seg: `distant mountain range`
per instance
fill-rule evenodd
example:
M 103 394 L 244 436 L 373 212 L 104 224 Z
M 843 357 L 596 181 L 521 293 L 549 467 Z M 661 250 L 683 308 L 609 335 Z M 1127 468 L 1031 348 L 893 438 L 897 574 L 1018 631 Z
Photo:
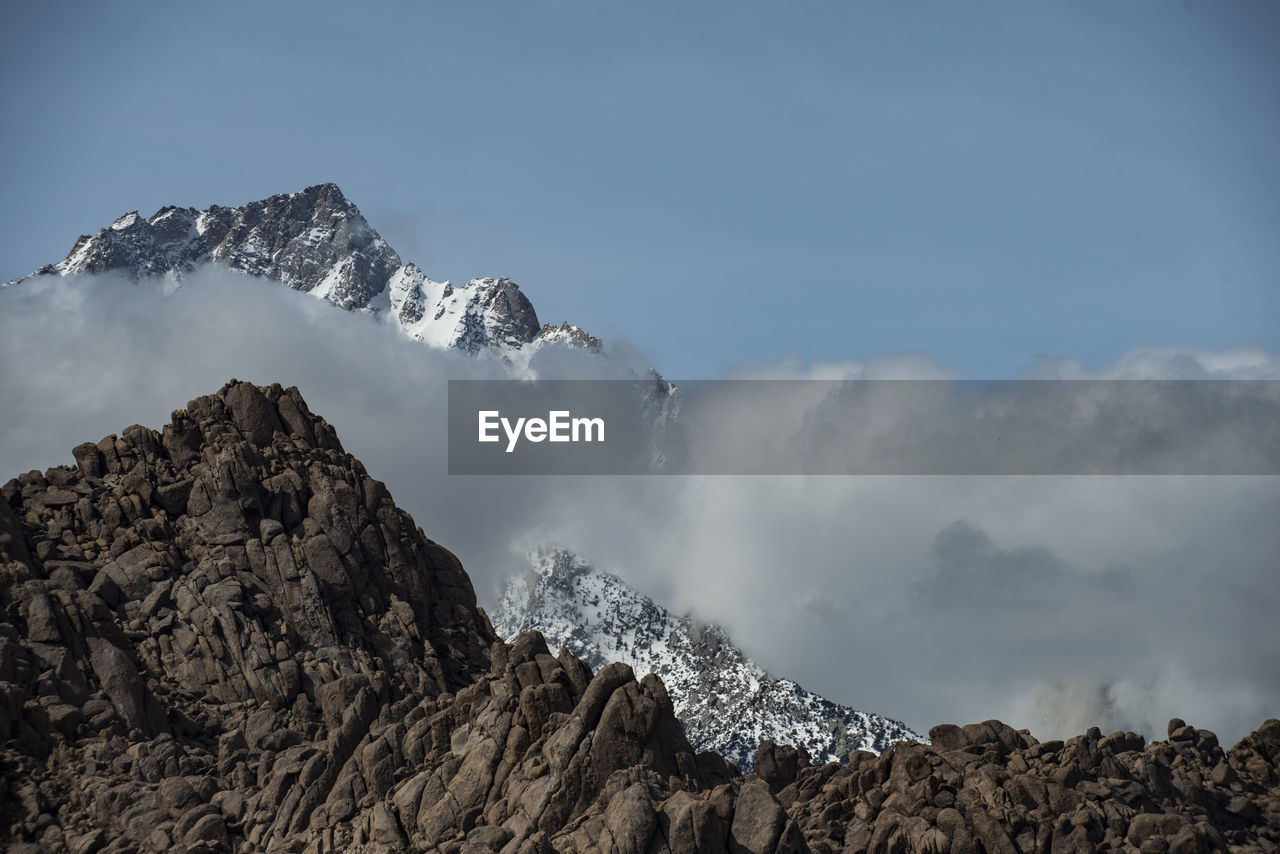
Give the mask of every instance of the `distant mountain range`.
M 554 550 L 536 555 L 528 575 L 510 578 L 492 618 L 496 632 L 509 642 L 530 629 L 540 630 L 553 650 L 563 647 L 596 669 L 616 660 L 630 665 L 637 674 L 656 673 L 664 682 L 691 744 L 698 750 L 711 750 L 737 762 L 744 771 L 751 771 L 759 744 L 766 740 L 804 748 L 813 762 L 845 761 L 854 750 L 883 751 L 897 741 L 925 741 L 899 721 L 840 705 L 803 689 L 791 680 L 772 677 L 743 653 L 719 627 L 688 616 L 676 616 L 613 575 L 595 569 L 566 550 Z
M 507 278 L 474 278 L 459 286 L 429 278 L 415 264 L 405 263 L 334 183 L 327 183 L 235 207 L 213 205 L 206 209 L 165 206 L 147 219 L 134 210 L 92 235 L 81 235 L 63 261 L 46 265 L 29 276 L 0 285 L 7 288 L 37 276 L 117 272 L 133 277 L 170 277 L 177 280 L 209 263 L 278 282 L 348 310 L 386 313 L 407 337 L 433 346 L 454 348 L 474 353 L 490 349 L 506 355 L 554 343 L 599 350 L 601 341 L 571 323 L 541 325 L 531 301 Z

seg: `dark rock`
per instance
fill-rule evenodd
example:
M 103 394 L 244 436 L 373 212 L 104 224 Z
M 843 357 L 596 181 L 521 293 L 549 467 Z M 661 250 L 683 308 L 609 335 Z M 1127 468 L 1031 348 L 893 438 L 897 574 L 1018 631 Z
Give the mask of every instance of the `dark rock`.
M 68 848 L 72 854 L 95 854 L 103 848 L 107 842 L 106 834 L 100 829 L 95 829 L 83 834 L 68 839 Z
M 1131 845 L 1140 846 L 1153 836 L 1168 837 L 1174 835 L 1180 831 L 1184 823 L 1184 818 L 1174 814 L 1161 814 L 1143 813 L 1134 817 L 1129 827 L 1126 838 Z
M 277 410 L 267 399 L 257 387 L 248 383 L 232 381 L 222 394 L 236 426 L 251 443 L 259 447 L 269 445 L 274 432 L 283 429 Z
M 190 808 L 202 802 L 201 796 L 185 777 L 170 777 L 161 781 L 157 790 L 160 808 L 167 810 L 174 819 L 178 819 Z
M 102 456 L 95 443 L 87 442 L 77 446 L 73 450 L 73 454 L 80 472 L 85 479 L 92 482 L 100 480 L 104 472 L 104 468 Z
M 749 779 L 743 783 L 736 802 L 733 822 L 730 830 L 729 851 L 734 852 L 750 852 L 754 854 L 770 854 L 775 848 L 787 821 L 787 816 L 764 782 Z
M 160 435 L 139 426 L 76 451 L 77 467 L 31 473 L 4 485 L 0 509 L 0 772 L 1 845 L 12 850 L 367 851 L 647 852 L 1024 851 L 1169 851 L 1273 850 L 1280 837 L 1280 721 L 1268 721 L 1225 754 L 1212 734 L 1175 722 L 1168 741 L 1148 745 L 1134 733 L 1098 733 L 1043 744 L 997 721 L 933 728 L 931 745 L 903 741 L 879 755 L 853 751 L 848 763 L 811 766 L 803 750 L 766 742 L 755 753 L 755 775 L 743 779 L 724 758 L 690 748 L 661 679 L 606 662 L 596 672 L 566 651 L 553 658 L 540 634 L 528 633 L 509 646 L 497 641 L 455 556 L 426 538 L 293 390 L 233 383 L 214 396 L 193 400 Z
M 603 822 L 619 854 L 645 854 L 657 828 L 657 817 L 654 805 L 642 783 L 635 783 L 611 799 L 603 814 Z
M 206 843 L 226 846 L 228 838 L 227 830 L 222 816 L 213 812 L 200 816 L 183 836 L 183 842 L 188 848 L 192 848 L 201 843 Z
M 43 643 L 55 643 L 59 641 L 61 636 L 57 624 L 57 620 L 50 602 L 46 596 L 37 594 L 30 599 L 27 609 L 27 637 L 29 641 Z
M 158 488 L 155 492 L 157 503 L 171 515 L 176 516 L 184 512 L 194 482 L 188 478 L 177 482 L 166 484 Z
M 106 694 L 117 712 L 130 728 L 136 729 L 149 736 L 157 735 L 163 729 L 163 721 L 153 699 L 149 696 L 137 667 L 127 652 L 104 638 L 90 637 L 85 639 L 89 647 L 92 667 Z
M 933 727 L 929 731 L 930 743 L 936 748 L 942 750 L 954 750 L 963 748 L 967 743 L 964 733 L 959 726 L 948 724 L 944 724 Z
M 57 508 L 75 504 L 80 498 L 79 494 L 71 490 L 54 487 L 49 489 L 43 494 L 42 499 L 43 503 L 48 507 L 53 508 Z
M 767 740 L 759 746 L 754 766 L 755 771 L 768 785 L 772 793 L 776 794 L 788 785 L 795 781 L 800 771 L 810 765 L 809 759 L 803 748 L 798 749 L 790 746 L 779 746 Z

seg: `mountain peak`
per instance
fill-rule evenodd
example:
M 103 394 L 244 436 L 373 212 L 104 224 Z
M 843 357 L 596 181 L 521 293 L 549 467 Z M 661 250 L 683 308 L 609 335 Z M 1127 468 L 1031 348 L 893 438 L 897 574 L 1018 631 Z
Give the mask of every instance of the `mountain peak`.
M 538 334 L 538 339 L 543 342 L 562 342 L 575 347 L 581 347 L 594 352 L 599 352 L 603 349 L 600 339 L 588 333 L 578 326 L 562 321 L 559 326 L 550 323 L 544 324 Z
M 324 182 L 309 186 L 302 191 L 305 195 L 313 193 L 326 195 L 336 200 L 345 200 L 345 197 L 337 184 L 332 182 Z
M 138 210 L 133 211 L 125 214 L 115 220 L 109 228 L 114 231 L 120 231 L 129 227 L 139 220 Z
M 178 280 L 202 266 L 215 265 L 277 282 L 325 300 L 348 311 L 389 312 L 395 327 L 408 337 L 437 347 L 450 347 L 473 353 L 490 350 L 505 354 L 529 346 L 556 344 L 599 350 L 599 340 L 574 327 L 543 329 L 531 302 L 513 281 L 505 277 L 472 279 L 460 287 L 431 280 L 414 264 L 405 264 L 336 184 L 328 181 L 233 208 L 214 204 L 204 209 L 167 205 L 147 219 L 132 210 L 92 235 L 81 235 L 63 261 L 40 268 L 33 275 L 72 276 L 83 273 L 122 273 L 132 279 L 166 276 Z

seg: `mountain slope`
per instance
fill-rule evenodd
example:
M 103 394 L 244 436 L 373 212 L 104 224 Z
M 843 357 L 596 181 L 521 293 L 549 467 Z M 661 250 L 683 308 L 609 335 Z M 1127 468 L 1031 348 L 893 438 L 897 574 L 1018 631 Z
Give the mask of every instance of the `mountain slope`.
M 636 680 L 622 664 L 595 673 L 571 656 L 551 657 L 536 634 L 509 648 L 498 642 L 456 557 L 425 536 L 294 390 L 232 381 L 216 394 L 194 399 L 160 432 L 137 426 L 74 449 L 75 465 L 29 472 L 0 486 L 0 850 L 33 852 L 403 850 L 411 837 L 420 850 L 465 838 L 482 824 L 480 851 L 535 837 L 535 850 L 548 851 L 547 833 L 604 810 L 597 802 L 615 770 L 695 790 L 727 780 L 731 769 L 718 757 L 694 757 L 657 679 Z
M 563 646 L 595 667 L 610 661 L 624 661 L 638 673 L 655 672 L 665 683 L 691 743 L 700 750 L 714 750 L 750 771 L 761 741 L 803 747 L 814 762 L 843 761 L 855 750 L 883 751 L 896 741 L 923 739 L 900 722 L 837 704 L 805 690 L 791 680 L 773 678 L 737 648 L 719 627 L 672 614 L 613 575 L 595 570 L 564 550 L 539 554 L 528 577 L 509 579 L 493 618 L 496 632 L 509 640 L 528 630 L 539 630 L 553 647 Z
M 901 741 L 880 755 L 854 751 L 848 764 L 810 765 L 792 749 L 764 744 L 748 778 L 713 753 L 693 754 L 662 681 L 617 662 L 593 669 L 566 651 L 553 657 L 538 632 L 524 633 L 509 645 L 496 640 L 457 558 L 425 536 L 294 390 L 232 382 L 215 394 L 193 400 L 160 433 L 137 425 L 72 451 L 76 465 L 29 472 L 0 486 L 0 852 L 102 854 L 147 851 L 230 852 L 504 852 L 508 854 L 675 852 L 775 854 L 890 851 L 1275 851 L 1280 833 L 1280 721 L 1270 720 L 1227 752 L 1211 733 L 1171 720 L 1168 741 L 1146 744 L 1139 734 L 1097 732 L 1046 744 L 996 721 L 931 729 L 932 745 Z
M 147 219 L 132 211 L 94 234 L 81 236 L 63 261 L 40 268 L 32 276 L 119 272 L 133 278 L 167 276 L 177 281 L 200 266 L 210 263 L 274 281 L 323 299 L 345 310 L 389 313 L 394 325 L 408 337 L 438 347 L 451 347 L 474 353 L 489 348 L 504 354 L 552 342 L 598 349 L 600 342 L 570 324 L 541 326 L 533 306 L 516 284 L 505 278 L 474 278 L 460 286 L 430 280 L 414 263 L 405 264 L 335 184 L 327 183 L 235 207 L 214 205 L 206 209 L 164 207 Z M 21 278 L 4 286 L 21 284 Z

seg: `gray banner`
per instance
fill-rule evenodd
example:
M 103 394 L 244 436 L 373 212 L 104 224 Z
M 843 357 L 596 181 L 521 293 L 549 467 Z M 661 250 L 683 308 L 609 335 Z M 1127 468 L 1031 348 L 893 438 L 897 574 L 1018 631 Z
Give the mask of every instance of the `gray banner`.
M 1034 381 L 776 381 L 764 380 L 668 382 L 654 379 L 631 381 L 449 381 L 449 474 L 866 474 L 973 475 L 1064 474 L 1280 474 L 1280 381 L 1136 381 L 1132 380 Z

